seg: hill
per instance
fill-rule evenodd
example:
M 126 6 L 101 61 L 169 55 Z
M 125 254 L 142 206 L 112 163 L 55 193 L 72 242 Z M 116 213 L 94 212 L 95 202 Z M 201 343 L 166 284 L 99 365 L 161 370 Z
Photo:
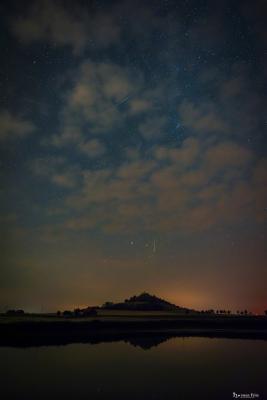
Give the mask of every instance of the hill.
M 126 310 L 149 311 L 178 311 L 185 312 L 194 311 L 184 308 L 180 307 L 156 296 L 152 295 L 148 293 L 144 292 L 137 296 L 130 297 L 129 299 L 125 299 L 124 302 L 116 303 L 108 302 L 103 304 L 102 308 L 106 309 L 119 310 Z

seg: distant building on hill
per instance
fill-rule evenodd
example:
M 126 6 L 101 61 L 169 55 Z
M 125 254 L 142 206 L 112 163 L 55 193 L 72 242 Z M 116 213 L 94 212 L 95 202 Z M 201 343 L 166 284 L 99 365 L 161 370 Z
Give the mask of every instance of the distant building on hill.
M 125 300 L 124 302 L 118 303 L 107 302 L 103 304 L 102 308 L 105 309 L 116 310 L 149 311 L 173 311 L 187 313 L 195 311 L 189 309 L 177 306 L 163 299 L 157 297 L 146 292 L 144 292 L 137 296 L 134 296 L 130 298 Z

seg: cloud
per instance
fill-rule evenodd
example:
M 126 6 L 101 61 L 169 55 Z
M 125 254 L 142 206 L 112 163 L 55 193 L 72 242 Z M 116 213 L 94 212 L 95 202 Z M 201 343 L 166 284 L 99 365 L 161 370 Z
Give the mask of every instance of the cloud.
M 223 225 L 234 225 L 244 221 L 251 221 L 251 223 L 261 223 L 266 195 L 262 182 L 267 177 L 263 174 L 265 163 L 256 164 L 252 152 L 234 142 L 212 143 L 203 143 L 195 139 L 186 139 L 181 147 L 174 148 L 159 146 L 155 148 L 152 159 L 138 158 L 109 169 L 87 170 L 82 171 L 82 183 L 78 190 L 66 198 L 65 206 L 72 210 L 72 218 L 65 221 L 64 228 L 72 230 L 91 230 L 96 228 L 108 233 L 145 232 L 169 232 L 178 231 L 185 234 L 203 231 Z
M 261 86 L 261 75 L 252 80 L 249 68 L 242 63 L 233 63 L 228 74 L 220 72 L 220 69 L 214 68 L 206 70 L 199 75 L 199 90 L 205 92 L 205 98 L 207 92 L 213 97 L 214 102 L 207 101 L 197 102 L 194 100 L 183 100 L 178 107 L 178 113 L 182 126 L 187 129 L 189 133 L 217 139 L 227 137 L 230 141 L 234 138 L 238 140 L 242 138 L 256 140 L 261 137 L 265 122 L 265 112 L 264 105 L 266 102 L 266 95 L 259 89 Z
M 206 151 L 205 161 L 209 167 L 214 171 L 218 171 L 219 169 L 224 168 L 234 167 L 239 168 L 249 163 L 252 158 L 252 154 L 250 150 L 235 143 L 229 142 L 220 142 L 210 148 Z
M 51 137 L 50 138 L 46 138 L 43 142 L 44 145 L 51 145 L 59 148 L 70 144 L 72 145 L 74 144 L 78 144 L 78 145 L 84 141 L 80 126 L 75 126 L 71 121 L 69 125 L 68 126 L 65 122 L 64 127 L 64 128 L 60 134 L 55 134 Z
M 181 124 L 187 128 L 191 129 L 197 133 L 208 134 L 219 132 L 219 133 L 228 131 L 229 127 L 225 120 L 220 116 L 215 107 L 211 104 L 207 103 L 196 105 L 189 101 L 183 101 L 179 107 L 178 112 L 181 120 Z
M 120 166 L 117 171 L 117 177 L 129 180 L 143 178 L 149 174 L 156 167 L 156 163 L 152 160 L 144 161 L 146 160 L 137 160 Z
M 83 144 L 89 140 L 92 140 L 92 135 L 111 132 L 112 129 L 117 128 L 121 125 L 126 116 L 126 111 L 120 109 L 120 102 L 134 90 L 141 85 L 141 78 L 130 70 L 111 63 L 97 63 L 85 60 L 73 75 L 72 88 L 66 93 L 63 110 L 61 116 L 61 126 L 60 133 L 52 136 L 50 143 L 57 146 L 61 146 L 69 144 L 76 144 L 81 151 L 84 147 Z
M 183 141 L 183 145 L 178 148 L 172 148 L 164 146 L 157 146 L 154 151 L 154 154 L 157 160 L 166 160 L 178 163 L 182 163 L 184 165 L 193 165 L 197 159 L 200 153 L 200 148 L 201 146 L 200 141 L 194 138 L 188 138 Z
M 151 115 L 145 119 L 139 126 L 139 131 L 145 139 L 149 139 L 153 138 L 156 139 L 163 136 L 165 133 L 167 122 L 167 118 L 164 116 L 155 116 Z
M 238 75 L 240 76 L 234 76 L 227 79 L 222 82 L 220 90 L 221 92 L 220 94 L 222 99 L 226 100 L 224 101 L 229 101 L 229 99 L 231 99 L 241 95 L 244 93 L 244 90 L 247 90 L 247 83 L 243 76 Z
M 120 29 L 112 14 L 98 13 L 88 13 L 88 10 L 79 4 L 71 4 L 71 8 L 67 7 L 65 2 L 58 0 L 54 1 L 48 0 L 42 0 L 37 3 L 35 2 L 29 7 L 24 16 L 15 17 L 11 22 L 11 30 L 18 39 L 26 44 L 41 41 L 46 41 L 58 46 L 70 46 L 76 54 L 82 50 L 91 42 L 96 43 L 96 46 L 105 47 L 119 40 L 120 34 Z
M 229 133 L 238 137 L 253 137 L 255 140 L 259 134 L 260 135 L 264 126 L 265 116 L 265 111 L 266 95 L 258 88 L 261 87 L 260 75 L 253 80 L 251 78 L 249 69 L 241 63 L 233 63 L 229 76 L 223 78 L 218 86 L 218 95 L 219 107 L 222 113 L 227 117 L 230 126 Z
M 51 181 L 57 185 L 68 188 L 74 188 L 72 187 L 76 186 L 76 182 L 75 175 L 71 172 L 64 172 L 66 173 L 57 174 L 59 173 L 54 173 L 51 177 Z
M 126 160 L 138 160 L 140 158 L 141 154 L 140 155 L 140 150 L 136 149 L 138 148 L 133 147 L 129 147 L 124 150 L 126 158 L 128 159 Z
M 60 157 L 52 156 L 51 157 L 47 157 L 37 158 L 30 162 L 30 167 L 33 173 L 37 174 L 35 175 L 45 176 L 49 175 L 57 168 L 63 167 L 66 161 L 64 157 L 58 156 Z
M 17 221 L 18 217 L 18 215 L 17 214 L 13 212 L 14 213 L 10 213 L 2 215 L 0 213 L 0 220 L 1 224 L 11 224 Z
M 160 116 L 155 114 L 154 106 L 165 90 L 163 86 L 157 86 L 152 89 L 145 86 L 144 78 L 142 74 L 130 68 L 126 68 L 110 62 L 93 62 L 87 59 L 72 74 L 71 86 L 64 95 L 64 103 L 60 118 L 61 123 L 59 128 L 59 132 L 46 139 L 46 143 L 59 147 L 70 145 L 75 146 L 77 150 L 84 152 L 86 148 L 92 150 L 90 146 L 98 144 L 98 151 L 95 151 L 95 156 L 104 154 L 103 143 L 100 152 L 100 141 L 96 142 L 95 136 L 114 134 L 114 130 L 127 129 L 127 125 L 132 122 L 136 124 L 136 133 L 147 139 L 157 138 L 165 134 L 167 119 L 163 112 Z
M 267 158 L 260 158 L 254 170 L 254 180 L 256 184 L 262 185 L 263 190 L 265 185 L 267 181 Z
M 214 99 L 214 105 L 207 106 L 207 102 L 197 104 L 191 101 L 187 102 L 181 104 L 179 110 L 184 121 L 185 126 L 196 133 L 208 136 L 214 134 L 218 138 L 224 135 L 231 139 L 239 140 L 250 139 L 257 141 L 261 137 L 261 133 L 264 128 L 265 114 L 264 104 L 266 103 L 266 95 L 261 89 L 261 82 L 262 78 L 260 74 L 252 79 L 248 66 L 241 63 L 233 63 L 227 74 L 222 72 L 219 68 L 214 68 L 208 69 L 201 73 L 199 77 L 199 83 L 202 90 L 211 94 Z M 211 121 L 210 129 L 204 122 Z
M 68 165 L 67 160 L 63 157 L 48 157 L 38 158 L 30 162 L 30 169 L 34 175 L 47 179 L 52 183 L 58 186 L 70 189 L 76 187 L 79 180 L 80 171 L 77 167 Z
M 133 98 L 133 99 L 129 101 L 129 113 L 135 115 L 133 114 L 137 114 L 145 112 L 153 108 L 153 103 L 151 100 L 143 98 L 140 98 L 136 97 L 138 98 Z
M 96 63 L 88 61 L 83 63 L 77 74 L 73 87 L 67 96 L 66 105 L 66 114 L 75 117 L 78 113 L 89 125 L 89 130 L 94 133 L 105 132 L 120 124 L 124 114 L 119 107 L 120 102 L 124 99 L 141 85 L 141 78 L 128 69 L 124 68 L 112 63 Z
M 106 151 L 106 147 L 105 146 L 100 140 L 96 139 L 91 139 L 93 140 L 87 140 L 89 141 L 79 143 L 79 147 L 80 151 L 88 155 L 88 156 L 93 158 L 98 157 L 104 155 Z
M 20 116 L 11 114 L 8 110 L 0 110 L 0 140 L 4 141 L 7 140 L 11 140 L 17 138 L 22 138 L 32 133 L 35 129 L 34 124 L 30 121 Z

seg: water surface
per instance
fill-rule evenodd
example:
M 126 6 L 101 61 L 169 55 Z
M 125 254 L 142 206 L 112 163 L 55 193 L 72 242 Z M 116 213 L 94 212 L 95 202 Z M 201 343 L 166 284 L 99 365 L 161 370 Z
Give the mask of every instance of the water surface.
M 129 343 L 121 342 L 94 344 L 71 344 L 63 346 L 58 346 L 23 348 L 0 347 L 0 359 L 1 393 L 5 393 L 3 399 L 86 399 L 90 400 L 163 399 L 191 400 L 200 399 L 233 399 L 233 393 L 256 393 L 260 395 L 259 399 L 267 399 L 267 342 L 260 340 L 195 338 L 174 338 L 151 348 L 135 346 Z

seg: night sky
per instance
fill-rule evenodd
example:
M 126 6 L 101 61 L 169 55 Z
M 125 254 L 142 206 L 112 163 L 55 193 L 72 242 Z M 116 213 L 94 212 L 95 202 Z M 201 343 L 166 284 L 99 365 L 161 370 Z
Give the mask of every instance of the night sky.
M 0 142 L 1 146 L 1 197 L 0 218 L 1 224 L 0 311 L 17 306 L 29 311 L 47 311 L 120 300 L 145 290 L 180 305 L 198 309 L 219 308 L 260 312 L 267 308 L 266 228 L 267 206 L 266 104 L 267 92 L 267 2 L 263 0 L 223 1 L 188 0 L 180 1 L 8 1 L 1 2 Z

